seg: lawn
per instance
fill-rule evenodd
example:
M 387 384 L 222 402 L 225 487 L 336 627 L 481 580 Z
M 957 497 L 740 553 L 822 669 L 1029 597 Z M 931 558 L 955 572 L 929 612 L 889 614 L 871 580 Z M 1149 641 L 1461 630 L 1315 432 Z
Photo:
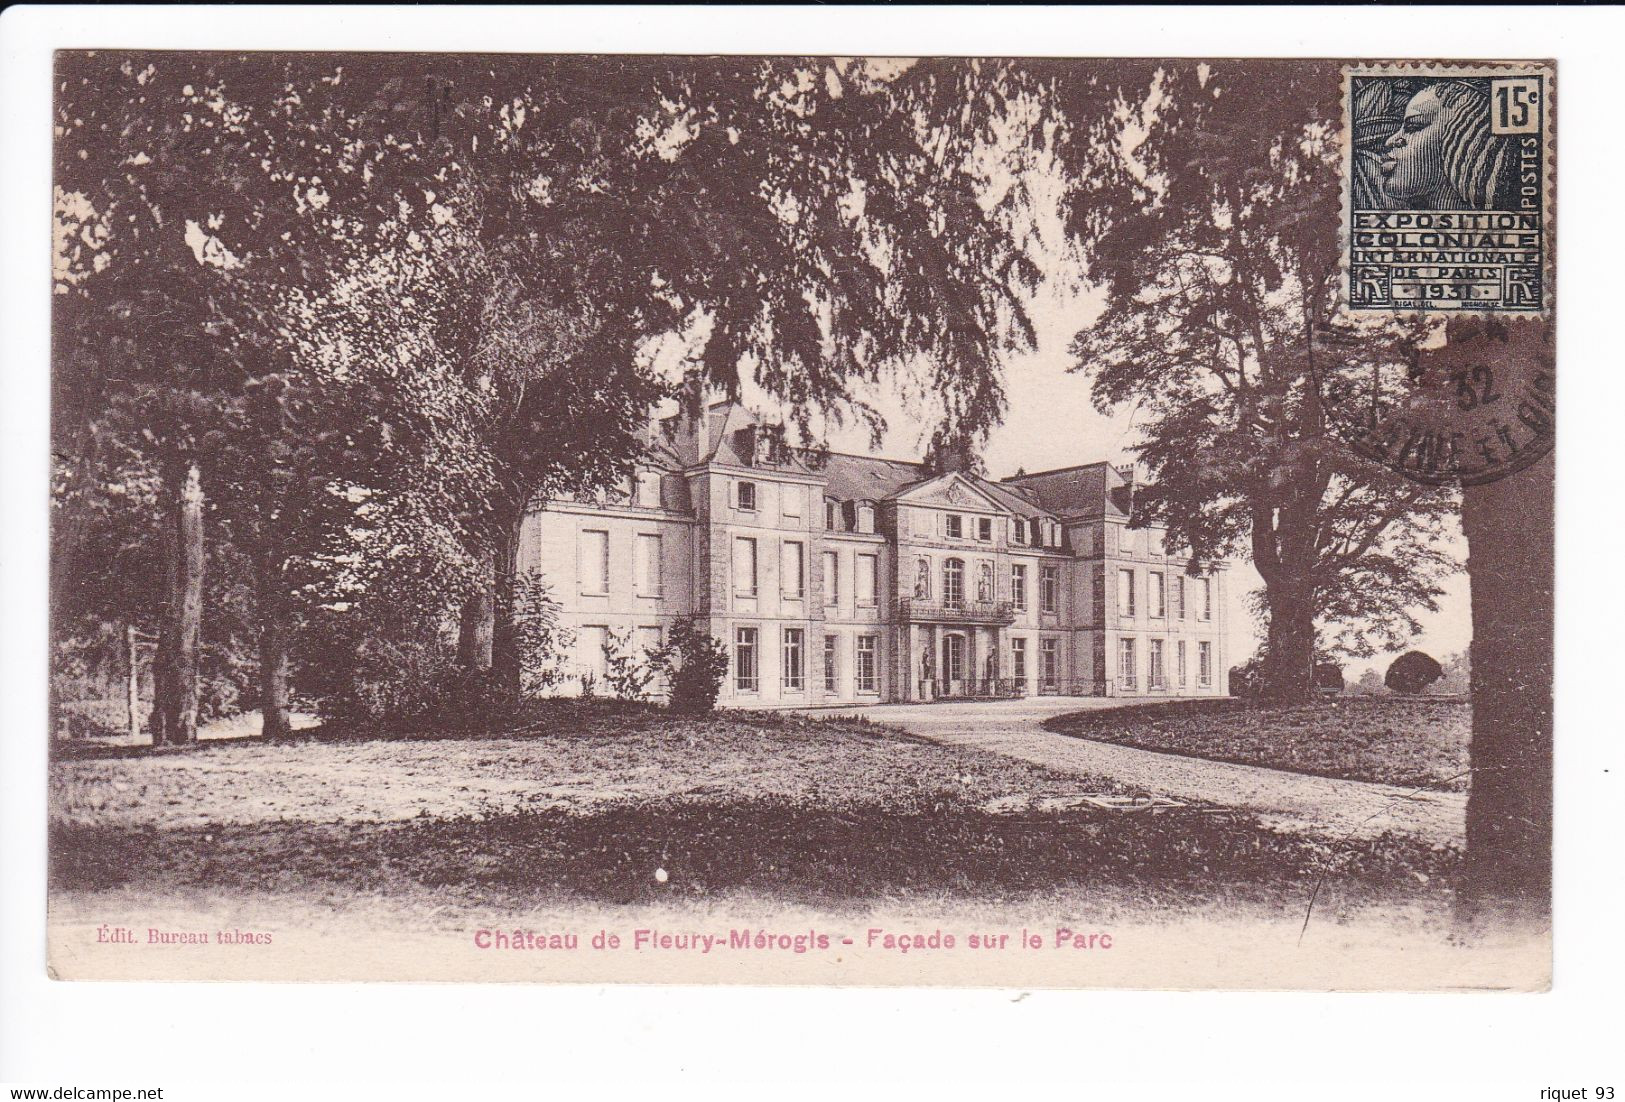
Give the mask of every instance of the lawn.
M 143 892 L 160 899 L 200 891 L 283 895 L 291 900 L 428 899 L 456 908 L 638 903 L 744 895 L 827 908 L 915 899 L 995 901 L 1085 890 L 1138 898 L 1148 906 L 1195 905 L 1234 898 L 1303 899 L 1309 884 L 1329 874 L 1327 897 L 1363 898 L 1378 888 L 1437 891 L 1450 880 L 1458 854 L 1399 839 L 1345 847 L 1269 831 L 1247 816 L 1207 808 L 1157 814 L 1022 807 L 1023 798 L 1124 791 L 1108 780 L 1059 774 L 987 752 L 944 747 L 863 721 L 757 714 L 680 719 L 650 708 L 560 702 L 500 738 L 297 736 L 286 740 L 221 742 L 175 751 L 86 749 L 59 754 L 52 768 L 52 884 L 63 892 Z
M 1076 713 L 1051 719 L 1045 726 L 1064 734 L 1150 750 L 1320 775 L 1447 791 L 1466 791 L 1471 705 L 1457 699 L 1340 696 L 1298 706 L 1281 706 L 1238 700 L 1168 702 L 1109 711 Z

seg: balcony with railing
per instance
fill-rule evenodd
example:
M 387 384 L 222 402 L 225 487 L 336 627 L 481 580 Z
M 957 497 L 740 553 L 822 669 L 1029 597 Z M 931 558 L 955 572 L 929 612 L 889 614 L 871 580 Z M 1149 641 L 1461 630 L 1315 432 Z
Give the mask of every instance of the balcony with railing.
M 898 622 L 1003 625 L 1013 624 L 1015 618 L 1012 604 L 1007 601 L 934 600 L 914 598 L 902 598 L 897 601 L 896 618 Z

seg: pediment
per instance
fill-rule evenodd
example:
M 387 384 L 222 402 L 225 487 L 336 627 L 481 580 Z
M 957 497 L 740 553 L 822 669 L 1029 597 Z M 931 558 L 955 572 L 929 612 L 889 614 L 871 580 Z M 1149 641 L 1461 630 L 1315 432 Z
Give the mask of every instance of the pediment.
M 908 488 L 894 496 L 895 500 L 902 504 L 1006 513 L 1007 509 L 1000 503 L 976 487 L 973 483 L 956 473 L 949 473 Z

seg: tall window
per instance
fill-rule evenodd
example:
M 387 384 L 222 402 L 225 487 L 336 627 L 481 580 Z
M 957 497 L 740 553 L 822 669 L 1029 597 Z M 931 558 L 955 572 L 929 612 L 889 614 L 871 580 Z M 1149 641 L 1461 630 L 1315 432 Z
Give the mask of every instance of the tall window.
M 1120 569 L 1119 574 L 1118 601 L 1120 616 L 1134 616 L 1136 611 L 1135 577 L 1133 569 Z
M 1180 619 L 1188 619 L 1188 609 L 1186 596 L 1187 580 L 1183 575 L 1175 577 L 1173 590 L 1174 602 L 1174 616 Z
M 660 535 L 638 534 L 635 544 L 635 581 L 638 595 L 658 598 L 662 594 L 662 541 Z
M 943 604 L 949 608 L 961 608 L 964 602 L 964 562 L 957 558 L 949 558 L 944 562 L 943 573 Z
M 877 556 L 870 554 L 859 554 L 856 559 L 856 598 L 859 605 L 872 608 L 878 604 L 877 577 Z
M 1011 564 L 1011 595 L 1013 608 L 1018 611 L 1024 611 L 1028 608 L 1027 591 L 1027 566 L 1023 564 Z
M 1018 685 L 1026 683 L 1027 675 L 1027 640 L 1023 638 L 1012 638 L 1011 643 L 1011 675 Z
M 591 595 L 607 595 L 609 591 L 609 532 L 599 530 L 583 530 L 580 534 L 578 557 L 579 588 L 581 593 Z
M 757 488 L 755 483 L 748 481 L 739 481 L 736 486 L 736 502 L 738 510 L 752 512 L 757 511 Z
M 856 639 L 856 688 L 859 693 L 879 693 L 878 667 L 878 635 L 862 635 Z
M 1180 639 L 1176 644 L 1176 666 L 1177 686 L 1182 689 L 1188 685 L 1187 665 L 1187 648 L 1186 641 Z
M 1045 638 L 1040 641 L 1041 675 L 1044 686 L 1051 689 L 1056 688 L 1060 681 L 1060 663 L 1059 640 L 1054 638 Z
M 1204 641 L 1198 643 L 1198 687 L 1212 687 L 1212 643 Z
M 962 538 L 963 526 L 963 518 L 957 514 L 949 514 L 944 517 L 944 532 L 947 537 L 953 539 L 958 539 Z
M 826 551 L 822 553 L 823 571 L 824 603 L 826 607 L 836 607 L 839 603 L 839 562 L 838 553 L 834 551 Z
M 798 485 L 782 485 L 781 490 L 781 512 L 784 517 L 791 518 L 800 518 L 803 514 L 802 504 L 805 493 L 805 487 Z
M 831 694 L 838 694 L 838 637 L 833 635 L 825 635 L 823 642 L 823 674 L 824 692 Z
M 637 481 L 637 495 L 636 504 L 642 507 L 656 509 L 662 507 L 661 494 L 662 478 L 660 473 L 655 471 L 645 471 L 638 474 Z
M 1161 572 L 1153 571 L 1148 574 L 1148 611 L 1150 616 L 1154 618 L 1162 618 L 1166 615 L 1165 598 L 1165 575 Z
M 783 632 L 782 654 L 783 664 L 783 688 L 788 691 L 802 691 L 805 686 L 805 634 L 802 628 L 785 628 Z
M 994 599 L 993 565 L 989 562 L 980 562 L 977 568 L 977 600 L 982 603 L 991 603 Z
M 734 544 L 734 583 L 736 596 L 755 597 L 758 591 L 758 573 L 757 540 L 749 537 L 736 537 Z
M 977 527 L 977 540 L 983 542 L 992 542 L 992 518 L 982 517 L 977 519 L 976 523 Z
M 1042 612 L 1051 613 L 1057 612 L 1059 607 L 1059 566 L 1046 564 L 1041 567 L 1041 579 L 1040 606 Z
M 1212 620 L 1212 579 L 1204 576 L 1200 580 L 1200 590 L 1199 594 L 1200 606 L 1200 619 L 1204 621 Z
M 1125 638 L 1120 640 L 1119 647 L 1119 664 L 1118 679 L 1119 687 L 1125 690 L 1135 690 L 1137 685 L 1135 642 L 1132 638 Z
M 737 692 L 756 692 L 758 688 L 758 629 L 753 627 L 740 627 L 736 629 L 735 654 L 735 680 Z
M 949 634 L 944 637 L 943 644 L 944 666 L 944 679 L 950 683 L 963 681 L 966 674 L 966 637 L 958 634 Z
M 800 600 L 805 595 L 805 545 L 798 541 L 784 541 L 780 547 L 780 583 L 782 595 L 788 598 Z
M 1150 639 L 1148 643 L 1148 687 L 1152 690 L 1162 690 L 1166 688 L 1164 668 L 1164 641 L 1160 639 Z
M 608 641 L 608 628 L 604 626 L 588 626 L 580 628 L 577 638 L 577 658 L 578 672 L 585 686 L 589 679 L 599 690 L 603 688 L 607 673 L 607 656 L 605 648 Z

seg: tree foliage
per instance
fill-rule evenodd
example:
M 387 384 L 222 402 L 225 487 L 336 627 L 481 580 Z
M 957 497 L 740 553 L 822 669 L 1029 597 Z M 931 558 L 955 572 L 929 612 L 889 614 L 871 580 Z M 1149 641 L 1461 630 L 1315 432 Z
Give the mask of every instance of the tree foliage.
M 1438 661 L 1422 651 L 1413 650 L 1402 654 L 1391 663 L 1384 677 L 1385 686 L 1399 693 L 1412 694 L 1419 693 L 1438 680 L 1444 672 Z

